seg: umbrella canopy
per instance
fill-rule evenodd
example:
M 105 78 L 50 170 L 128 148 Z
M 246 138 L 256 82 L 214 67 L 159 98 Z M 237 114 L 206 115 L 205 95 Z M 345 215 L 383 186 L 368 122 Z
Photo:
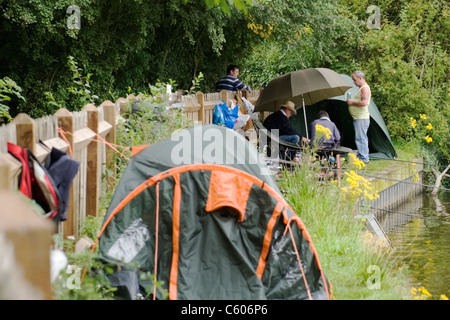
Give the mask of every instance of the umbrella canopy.
M 331 69 L 323 68 L 307 68 L 309 69 L 298 70 L 278 77 L 272 80 L 262 92 L 259 97 L 255 105 L 255 112 L 265 111 L 269 111 L 273 112 L 279 110 L 281 104 L 290 99 L 296 106 L 307 105 L 311 105 L 323 100 L 336 96 L 343 95 L 346 91 L 352 87 L 343 77 Z
M 337 126 L 341 135 L 340 145 L 356 150 L 353 122 L 353 119 L 350 114 L 346 100 L 348 97 L 346 94 L 329 98 L 307 107 L 308 114 L 305 122 L 303 113 L 298 113 L 289 119 L 291 124 L 295 130 L 306 136 L 306 128 L 305 123 L 309 124 L 316 119 L 317 114 L 321 110 L 328 112 L 330 118 Z M 369 160 L 382 159 L 393 159 L 398 157 L 391 139 L 386 125 L 377 105 L 372 96 L 368 107 L 370 115 L 370 125 L 368 130 L 369 156 Z M 352 78 L 344 74 L 340 74 L 353 86 L 347 92 L 353 98 L 359 89 L 353 82 Z

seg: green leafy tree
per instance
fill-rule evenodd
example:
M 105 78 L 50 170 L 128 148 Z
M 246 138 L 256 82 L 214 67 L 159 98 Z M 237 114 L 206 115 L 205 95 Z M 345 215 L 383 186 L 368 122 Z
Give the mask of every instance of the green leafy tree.
M 246 13 L 247 11 L 247 7 L 253 3 L 253 0 L 205 0 L 206 8 L 210 9 L 216 6 L 219 6 L 224 13 L 231 16 L 231 12 L 233 7 L 241 11 Z M 190 1 L 191 0 L 185 0 L 186 3 Z
M 200 0 L 174 0 L 151 2 L 144 1 L 92 0 L 76 1 L 79 17 L 68 9 L 74 5 L 73 1 L 67 0 L 51 1 L 37 0 L 33 1 L 0 1 L 0 36 L 2 40 L 0 51 L 0 72 L 20 82 L 28 103 L 18 103 L 11 107 L 11 115 L 22 111 L 36 118 L 53 112 L 57 104 L 64 106 L 77 103 L 66 89 L 73 86 L 73 70 L 67 67 L 67 57 L 72 56 L 85 75 L 89 75 L 90 91 L 98 94 L 100 100 L 124 94 L 129 86 L 141 91 L 158 79 L 162 81 L 175 80 L 181 88 L 188 90 L 195 79 L 202 71 L 204 78 L 201 90 L 208 91 L 222 74 L 229 63 L 239 63 L 253 48 L 244 17 L 247 6 L 252 5 L 250 0 L 220 2 Z
M 434 127 L 430 135 L 433 139 L 432 143 L 423 142 L 424 137 L 420 138 L 425 147 L 425 153 L 436 155 L 437 161 L 445 164 L 450 161 L 449 152 L 450 142 L 448 138 L 450 133 L 448 126 L 449 106 L 450 99 L 448 86 L 450 61 L 448 53 L 449 45 L 447 40 L 450 36 L 449 19 L 450 9 L 448 3 L 431 0 L 419 1 L 415 0 L 395 2 L 387 0 L 379 1 L 381 25 L 379 29 L 369 29 L 366 24 L 360 24 L 361 35 L 355 56 L 357 66 L 367 73 L 373 96 L 383 115 L 391 135 L 396 138 L 409 139 L 411 136 L 410 117 L 417 118 L 419 114 L 426 114 Z M 363 18 L 369 3 L 365 1 L 345 1 L 346 5 L 359 17 Z
M 252 54 L 246 61 L 246 68 L 243 72 L 243 76 L 255 87 L 264 86 L 272 79 L 279 75 L 296 70 L 312 67 L 329 67 L 333 66 L 336 71 L 345 71 L 345 64 L 338 64 L 347 49 L 344 46 L 350 34 L 354 35 L 357 31 L 348 18 L 341 15 L 342 9 L 336 1 L 324 0 L 319 1 L 271 0 L 254 1 L 254 6 L 249 10 L 248 29 L 255 33 L 262 40 L 256 45 Z
M 4 121 L 8 122 L 12 120 L 12 118 L 9 112 L 9 107 L 6 103 L 12 100 L 12 97 L 16 97 L 17 99 L 25 101 L 25 98 L 21 94 L 22 88 L 18 86 L 16 82 L 8 77 L 4 77 L 3 79 L 0 79 L 0 123 Z

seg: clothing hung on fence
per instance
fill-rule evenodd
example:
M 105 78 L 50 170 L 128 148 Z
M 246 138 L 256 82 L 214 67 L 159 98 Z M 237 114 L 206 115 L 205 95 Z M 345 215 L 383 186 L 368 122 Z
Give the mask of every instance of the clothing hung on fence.
M 63 151 L 53 148 L 42 164 L 38 160 L 30 150 L 8 142 L 7 145 L 9 153 L 22 163 L 22 167 L 18 183 L 18 188 L 20 192 L 37 203 L 42 210 L 43 216 L 57 222 L 67 220 L 67 205 L 69 196 L 69 192 L 72 181 L 78 171 L 79 163 L 71 158 L 68 154 Z

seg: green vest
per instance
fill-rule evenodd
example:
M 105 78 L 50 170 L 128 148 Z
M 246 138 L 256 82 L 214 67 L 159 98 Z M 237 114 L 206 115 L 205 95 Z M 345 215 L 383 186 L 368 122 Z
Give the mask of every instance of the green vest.
M 368 107 L 371 97 L 371 93 L 369 96 L 368 103 L 367 105 L 360 107 L 362 106 L 350 106 L 349 104 L 349 111 L 351 115 L 354 120 L 361 119 L 369 119 L 370 117 Z M 359 89 L 356 94 L 352 99 L 353 100 L 357 101 L 361 101 L 361 89 L 365 87 L 370 87 L 366 84 L 359 88 Z

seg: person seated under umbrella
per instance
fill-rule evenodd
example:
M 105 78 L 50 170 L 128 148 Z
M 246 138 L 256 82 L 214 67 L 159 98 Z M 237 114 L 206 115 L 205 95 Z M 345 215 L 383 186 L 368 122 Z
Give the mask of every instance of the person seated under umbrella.
M 317 119 L 311 123 L 311 143 L 321 148 L 328 149 L 332 149 L 340 146 L 340 142 L 341 136 L 339 131 L 335 123 L 331 121 L 328 113 L 324 110 L 320 110 L 317 116 Z
M 295 144 L 299 144 L 300 140 L 301 141 L 306 144 L 310 141 L 305 137 L 304 137 L 291 126 L 289 119 L 292 115 L 296 115 L 295 104 L 291 101 L 288 100 L 280 106 L 281 109 L 271 114 L 264 120 L 263 125 L 266 129 L 271 131 L 278 128 L 279 138 L 281 140 Z

